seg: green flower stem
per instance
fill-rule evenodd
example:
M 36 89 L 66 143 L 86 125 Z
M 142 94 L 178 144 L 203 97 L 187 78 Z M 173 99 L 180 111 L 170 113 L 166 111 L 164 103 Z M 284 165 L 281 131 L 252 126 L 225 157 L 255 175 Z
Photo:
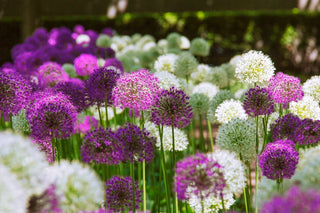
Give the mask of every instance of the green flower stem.
M 194 131 L 193 126 L 193 120 L 191 120 L 191 122 L 189 126 L 189 140 L 192 145 L 193 151 L 192 149 L 192 154 L 195 154 L 196 148 L 195 139 L 194 141 L 193 129 Z
M 175 143 L 174 131 L 174 127 L 172 124 L 172 147 L 173 145 L 172 154 L 173 159 L 172 162 L 172 169 L 176 168 L 175 167 L 176 162 Z M 174 208 L 174 212 L 178 213 L 178 203 L 177 194 L 178 193 L 174 192 L 174 202 L 173 204 Z
M 146 199 L 147 201 L 146 194 L 146 176 L 145 169 L 146 165 L 145 160 L 143 160 L 142 164 L 142 168 L 143 184 L 143 211 L 146 212 Z M 144 111 L 141 110 L 141 111 L 140 128 L 143 129 L 144 127 Z
M 256 156 L 255 173 L 255 196 L 257 196 L 258 190 L 258 168 L 259 170 L 258 163 L 259 143 L 259 137 L 258 133 L 259 129 L 259 118 L 260 117 L 256 116 Z M 255 201 L 255 212 L 258 213 L 258 203 L 256 198 Z
M 12 113 L 10 113 L 9 116 L 9 128 L 12 129 L 13 129 L 12 124 Z
M 99 120 L 100 125 L 103 126 L 103 119 L 101 113 L 100 107 L 98 106 Z
M 132 183 L 133 199 L 133 211 L 131 212 L 135 213 L 136 212 L 135 201 L 135 180 L 134 167 L 134 163 L 135 165 L 134 161 L 132 164 L 131 162 L 131 167 Z
M 203 115 L 199 114 L 199 118 L 200 132 L 200 143 L 202 148 L 202 152 L 205 152 L 205 145 L 204 140 L 203 129 L 202 116 Z
M 276 180 L 277 184 L 277 188 L 279 193 L 283 193 L 283 180 L 284 179 L 280 178 Z
M 51 140 L 52 150 L 52 161 L 55 162 L 55 139 L 53 136 Z
M 116 112 L 116 108 L 114 107 L 113 106 L 114 120 L 114 127 L 116 128 L 118 123 L 116 122 L 118 121 Z
M 1 118 L 1 122 L 0 120 L 1 124 L 2 129 L 6 129 L 4 118 L 4 114 L 1 110 L 1 116 L 0 114 Z
M 244 186 L 243 188 L 243 196 L 244 194 L 245 207 L 246 213 L 248 213 L 248 202 L 246 194 L 246 190 Z
M 105 115 L 106 113 L 105 117 L 106 117 L 105 123 L 105 127 L 109 127 L 108 111 L 107 105 L 108 107 L 107 102 L 107 98 L 105 98 Z
M 211 123 L 207 118 L 207 123 L 210 140 L 211 148 L 212 153 L 214 150 L 214 144 L 212 132 Z

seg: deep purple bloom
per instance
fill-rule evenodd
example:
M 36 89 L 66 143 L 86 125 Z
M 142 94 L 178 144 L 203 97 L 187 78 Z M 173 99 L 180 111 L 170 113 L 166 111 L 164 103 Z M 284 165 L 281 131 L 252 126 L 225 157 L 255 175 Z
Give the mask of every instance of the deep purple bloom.
M 69 77 L 68 74 L 64 71 L 60 65 L 54 62 L 47 62 L 43 64 L 38 68 L 38 74 L 39 84 L 44 88 L 50 87 L 54 87 L 57 83 L 65 81 L 67 81 Z
M 213 194 L 213 195 L 218 197 L 222 196 L 222 192 L 225 186 L 225 181 L 224 176 L 221 170 L 222 166 L 220 165 L 214 160 L 208 157 L 204 154 L 199 153 L 193 156 L 188 157 L 177 162 L 176 167 L 176 173 L 174 178 L 175 182 L 175 191 L 176 189 L 178 199 L 183 200 L 189 199 L 190 193 L 196 194 L 195 195 L 202 200 L 207 197 Z
M 87 133 L 83 140 L 83 143 L 81 147 L 82 160 L 87 163 L 95 162 L 96 163 L 114 164 L 118 164 L 122 157 L 122 151 L 120 142 L 117 137 L 115 133 L 110 129 L 106 129 L 101 127 Z
M 297 141 L 297 145 L 298 144 L 302 146 L 307 146 L 309 145 L 314 146 L 320 143 L 320 120 L 313 120 L 308 118 L 304 118 L 300 123 L 295 132 L 295 141 Z
M 119 211 L 123 211 L 128 208 L 131 210 L 133 209 L 133 187 L 135 187 L 135 208 L 139 208 L 139 204 L 141 203 L 141 197 L 142 193 L 139 189 L 139 185 L 137 181 L 133 184 L 131 177 L 123 177 L 115 176 L 110 179 L 106 181 L 106 204 L 108 209 L 118 212 Z
M 96 57 L 92 55 L 88 54 L 81 54 L 81 55 L 77 57 L 74 61 L 74 65 L 76 73 L 80 76 L 86 76 L 93 73 L 96 68 L 97 70 L 98 66 L 98 62 Z
M 280 139 L 286 139 L 291 140 L 294 142 L 296 142 L 295 134 L 297 130 L 297 128 L 300 124 L 301 123 L 301 119 L 297 116 L 292 114 L 293 113 L 289 113 L 281 118 L 280 116 L 278 119 L 275 120 L 275 121 L 270 127 L 272 135 L 272 140 L 274 141 Z
M 190 123 L 193 115 L 191 106 L 189 103 L 189 97 L 185 94 L 183 90 L 179 90 L 171 86 L 170 90 L 163 90 L 157 94 L 155 99 L 154 104 L 151 109 L 151 121 L 158 125 L 162 125 L 173 126 L 177 128 L 182 128 L 188 126 Z
M 154 146 L 156 142 L 156 139 L 150 136 L 150 134 L 147 130 L 143 129 L 142 130 L 137 126 L 133 124 L 129 123 L 128 122 L 125 126 L 118 128 L 116 132 L 122 146 L 123 152 L 123 161 L 128 162 L 132 162 L 132 163 L 136 161 L 141 162 L 144 160 L 149 163 L 153 158 Z
M 113 29 L 109 28 L 105 28 L 100 32 L 103 34 L 105 34 L 111 37 L 115 34 L 114 33 Z
M 278 140 L 274 142 L 267 145 L 261 155 L 259 155 L 259 165 L 262 171 L 262 174 L 268 178 L 273 180 L 277 180 L 281 178 L 285 178 L 290 179 L 294 175 L 296 167 L 298 163 L 299 158 L 299 154 L 295 148 L 295 144 L 290 140 Z
M 274 102 L 267 88 L 262 88 L 259 86 L 254 87 L 256 88 L 251 88 L 245 95 L 244 101 L 243 105 L 245 110 L 248 115 L 254 117 L 260 115 L 269 115 L 273 113 L 274 111 Z
M 112 66 L 115 67 L 121 71 L 121 75 L 122 74 L 124 73 L 124 69 L 122 65 L 122 62 L 120 61 L 116 58 L 108 58 L 110 59 L 106 59 L 105 62 L 104 67 Z

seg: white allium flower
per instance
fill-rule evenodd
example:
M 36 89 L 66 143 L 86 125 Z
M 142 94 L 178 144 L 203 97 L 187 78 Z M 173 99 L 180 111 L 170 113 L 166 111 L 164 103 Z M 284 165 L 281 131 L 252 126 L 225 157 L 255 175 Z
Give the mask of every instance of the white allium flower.
M 151 42 L 149 42 L 143 45 L 145 46 L 142 47 L 142 51 L 149 51 L 151 48 L 156 47 L 156 43 L 153 41 Z
M 27 202 L 28 197 L 24 190 L 25 190 L 20 184 L 20 183 L 15 175 L 10 172 L 9 169 L 0 163 L 0 212 L 3 213 L 24 213 L 26 212 Z
M 236 91 L 235 94 L 234 93 L 236 99 L 241 99 L 243 96 L 248 90 L 249 89 L 240 89 Z
M 30 132 L 30 128 L 28 120 L 26 119 L 25 110 L 26 109 L 22 109 L 18 115 L 14 116 L 12 116 L 12 126 L 14 130 L 14 131 L 22 133 L 25 132 Z
M 197 82 L 202 82 L 206 80 L 206 77 L 208 73 L 211 69 L 210 66 L 209 66 L 205 64 L 199 64 L 197 68 L 197 71 L 192 73 L 191 74 L 190 76 L 192 80 L 196 81 Z
M 320 102 L 320 76 L 314 76 L 309 79 L 303 84 L 303 90 L 304 94 L 309 96 L 313 97 L 315 101 Z
M 103 67 L 105 63 L 105 60 L 102 58 L 98 58 L 98 65 L 99 67 Z
M 158 47 L 159 47 L 165 52 L 167 52 L 167 40 L 165 39 L 160 39 L 157 43 Z
M 207 82 L 202 82 L 204 83 L 201 83 L 197 85 L 193 88 L 192 94 L 199 93 L 201 93 L 207 96 L 210 100 L 218 93 L 219 89 L 217 86 Z
M 156 72 L 165 71 L 172 73 L 174 73 L 174 66 L 175 62 L 178 57 L 177 55 L 173 54 L 164 54 L 166 55 L 159 56 L 155 62 L 154 66 L 154 70 L 155 68 Z
M 86 46 L 88 45 L 90 41 L 90 37 L 86 34 L 81 34 L 77 36 L 76 41 L 77 44 L 85 44 Z
M 179 82 L 181 86 L 181 89 L 185 91 L 184 92 L 187 94 L 185 95 L 191 96 L 193 91 L 194 86 L 192 82 L 190 80 L 188 84 L 187 81 L 184 79 L 179 78 Z
M 269 81 L 269 80 L 274 74 L 275 68 L 272 61 L 269 56 L 263 54 L 262 52 L 252 50 L 247 53 L 243 54 L 241 57 L 241 59 L 237 64 L 235 72 L 235 77 L 237 78 L 242 82 L 251 84 L 255 83 L 262 84 Z
M 111 47 L 114 51 L 118 52 L 120 51 L 131 43 L 131 38 L 128 36 L 113 36 L 112 38 L 112 42 Z
M 174 87 L 180 89 L 181 87 L 181 86 L 178 79 L 174 74 L 170 73 L 167 71 L 162 71 L 154 73 L 155 75 L 159 80 L 159 84 L 160 88 L 168 90 L 172 87 Z
M 43 192 L 47 187 L 49 183 L 43 176 L 43 171 L 49 166 L 45 156 L 38 149 L 35 144 L 32 143 L 30 139 L 8 132 L 2 132 L 0 135 L 0 163 L 6 166 L 12 173 L 16 175 L 22 186 L 25 190 L 25 193 L 29 195 L 32 194 L 39 194 Z
M 232 57 L 229 61 L 230 64 L 235 68 L 240 60 L 241 60 L 241 55 L 236 55 Z
M 215 112 L 215 116 L 216 116 L 219 123 L 228 123 L 231 119 L 236 118 L 247 120 L 248 116 L 245 111 L 241 102 L 237 100 L 231 99 L 230 100 L 226 100 L 220 104 L 217 108 Z
M 100 120 L 99 116 L 99 112 L 97 107 L 93 106 L 91 107 L 89 107 L 89 111 L 93 113 L 93 115 L 96 120 Z M 114 115 L 114 112 L 112 107 L 107 107 L 108 116 L 108 120 L 109 120 L 113 119 Z M 100 112 L 103 119 L 105 120 L 106 115 L 105 112 L 105 107 L 100 107 Z M 118 114 L 122 113 L 123 109 L 122 109 L 118 107 L 116 107 L 116 114 Z
M 181 42 L 180 45 L 180 49 L 189 49 L 190 47 L 190 41 L 187 37 L 183 36 L 180 37 Z
M 289 103 L 289 110 L 295 115 L 299 116 L 300 118 L 301 119 L 308 118 L 316 120 L 319 120 L 320 118 L 320 108 L 318 102 L 314 100 L 311 96 L 304 96 L 301 100 L 297 102 L 293 102 L 293 101 Z
M 56 186 L 55 193 L 57 197 L 59 197 L 60 204 L 63 212 L 74 213 L 85 210 L 88 211 L 93 211 L 98 210 L 100 205 L 104 202 L 105 195 L 103 183 L 102 182 L 94 171 L 87 165 L 76 162 L 60 161 L 60 163 L 52 166 L 46 169 L 46 177 Z

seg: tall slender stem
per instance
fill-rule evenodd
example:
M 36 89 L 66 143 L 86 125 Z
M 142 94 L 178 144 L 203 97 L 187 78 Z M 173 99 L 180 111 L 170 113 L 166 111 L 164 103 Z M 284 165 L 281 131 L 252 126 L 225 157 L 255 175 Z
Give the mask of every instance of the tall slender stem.
M 209 133 L 211 148 L 212 153 L 214 150 L 214 144 L 212 132 L 211 123 L 207 118 L 207 124 Z
M 105 117 L 106 117 L 105 123 L 105 127 L 109 127 L 108 111 L 108 106 L 107 108 L 108 105 L 107 100 L 107 96 L 105 99 L 105 115 L 106 113 Z
M 202 148 L 202 152 L 205 152 L 205 145 L 204 140 L 203 129 L 202 116 L 203 115 L 199 114 L 199 118 L 200 132 L 200 143 Z
M 0 114 L 1 118 L 1 126 L 4 130 L 6 128 L 4 118 L 4 114 L 1 110 L 1 116 Z
M 146 212 L 146 199 L 147 201 L 146 194 L 146 179 L 145 166 L 146 168 L 145 158 L 142 163 L 142 165 L 143 169 L 142 167 L 143 172 L 142 170 L 143 180 L 143 211 Z M 140 128 L 143 129 L 144 127 L 144 113 L 141 109 L 141 113 Z
M 175 142 L 174 131 L 174 127 L 173 124 L 171 130 L 172 128 L 172 158 L 173 156 L 172 164 L 172 166 L 173 164 L 172 169 L 174 169 L 176 162 L 175 147 Z M 177 213 L 178 211 L 177 193 L 175 191 L 174 193 L 174 200 L 173 198 L 174 202 L 173 204 L 174 208 L 174 212 L 176 212 Z
M 103 119 L 101 113 L 100 106 L 98 106 L 99 120 L 100 125 L 103 126 Z
M 257 197 L 258 189 L 258 163 L 259 141 L 259 134 L 258 136 L 259 132 L 258 133 L 259 129 L 259 120 L 257 115 L 256 118 L 256 156 L 255 173 L 255 197 Z M 258 203 L 256 198 L 255 201 L 255 212 L 258 213 Z
M 245 206 L 246 213 L 248 213 L 248 203 L 246 193 L 245 187 L 243 187 L 243 192 L 244 196 Z
M 136 163 L 132 162 L 131 164 L 132 176 L 132 190 L 133 194 L 132 192 L 133 196 L 133 213 L 137 212 L 136 211 L 135 198 L 135 179 L 134 164 Z
M 51 140 L 52 150 L 52 161 L 55 162 L 55 141 L 53 136 Z

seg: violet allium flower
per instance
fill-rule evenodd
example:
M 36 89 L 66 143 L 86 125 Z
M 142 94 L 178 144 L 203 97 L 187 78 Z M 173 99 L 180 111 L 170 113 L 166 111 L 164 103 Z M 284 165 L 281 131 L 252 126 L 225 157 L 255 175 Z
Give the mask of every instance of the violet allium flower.
M 159 82 L 156 76 L 152 73 L 151 73 L 146 69 L 141 69 L 135 72 L 126 73 L 120 77 L 117 81 L 116 85 L 113 90 L 113 95 L 114 105 L 119 107 L 123 109 L 124 108 L 129 108 L 137 111 L 144 110 L 148 110 L 154 102 L 155 94 L 157 94 L 159 90 Z
M 292 101 L 297 101 L 301 100 L 304 94 L 302 88 L 301 84 L 300 79 L 283 73 L 282 72 L 278 72 L 277 74 L 270 79 L 268 84 L 268 88 L 272 96 L 272 97 L 276 103 L 285 104 L 287 104 Z
M 290 113 L 282 117 L 280 117 L 277 119 L 275 121 L 270 127 L 270 128 L 272 135 L 272 140 L 274 141 L 280 139 L 286 139 L 291 140 L 294 142 L 296 142 L 295 134 L 297 130 L 297 128 L 300 124 L 301 123 L 301 119 L 297 116 L 292 114 L 293 113 Z
M 118 164 L 122 158 L 122 154 L 121 144 L 115 133 L 110 129 L 106 129 L 101 127 L 87 133 L 83 140 L 83 143 L 81 147 L 82 160 L 87 163 L 95 162 L 96 163 L 114 164 Z
M 141 203 L 141 197 L 142 193 L 139 189 L 139 185 L 137 180 L 134 184 L 131 178 L 132 177 L 123 177 L 115 176 L 110 179 L 106 181 L 106 202 L 107 208 L 116 212 L 123 211 L 128 208 L 128 209 L 132 210 L 133 208 L 133 187 L 135 187 L 135 208 L 139 208 L 139 204 Z
M 211 195 L 221 197 L 225 186 L 225 179 L 221 168 L 223 167 L 214 160 L 203 154 L 199 153 L 193 156 L 188 157 L 177 162 L 176 167 L 176 173 L 174 178 L 175 184 L 175 190 L 177 194 L 178 199 L 183 200 L 187 200 L 191 192 L 201 199 L 201 200 Z
M 98 68 L 98 61 L 96 57 L 92 55 L 88 54 L 81 54 L 81 55 L 77 57 L 74 61 L 74 65 L 76 73 L 80 76 L 86 76 L 91 74 L 95 71 L 94 70 Z
M 273 180 L 277 180 L 281 178 L 285 178 L 290 179 L 294 175 L 296 167 L 298 163 L 299 158 L 299 154 L 294 147 L 296 145 L 290 140 L 278 140 L 274 142 L 267 145 L 261 155 L 259 155 L 259 165 L 262 170 L 262 174 L 268 178 Z
M 112 92 L 113 88 L 116 86 L 117 80 L 120 76 L 120 73 L 118 73 L 116 68 L 114 67 L 100 67 L 102 68 L 95 69 L 93 73 L 91 74 L 90 74 L 89 78 L 85 83 L 86 88 L 89 96 L 89 99 L 92 105 L 96 105 L 101 106 L 105 105 L 105 101 L 109 106 L 113 103 Z
M 23 78 L 22 76 L 17 73 L 7 73 L 0 72 L 0 109 L 4 114 L 8 114 L 12 113 L 14 115 L 18 114 L 21 109 L 25 107 L 26 104 L 27 106 L 29 96 L 31 95 L 31 90 L 32 90 L 31 86 L 28 81 Z
M 301 121 L 299 126 L 296 128 L 295 135 L 295 141 L 301 146 L 310 146 L 308 145 L 314 146 L 320 143 L 320 120 L 314 120 L 307 118 L 306 118 Z
M 48 87 L 54 87 L 57 83 L 65 81 L 67 81 L 69 77 L 67 73 L 62 69 L 61 65 L 58 64 L 54 62 L 47 62 L 43 64 L 38 68 L 38 77 L 40 85 L 45 88 Z
M 173 126 L 177 128 L 183 128 L 189 125 L 191 121 L 193 115 L 191 106 L 189 102 L 189 97 L 185 94 L 183 90 L 181 90 L 171 87 L 170 90 L 163 90 L 158 93 L 155 99 L 154 104 L 151 109 L 151 121 L 157 125 L 162 125 Z
M 122 146 L 123 154 L 123 161 L 130 162 L 132 163 L 136 161 L 141 162 L 144 160 L 149 163 L 153 158 L 154 146 L 156 143 L 156 139 L 152 137 L 148 131 L 144 129 L 141 130 L 139 127 L 133 124 L 129 123 L 128 123 L 123 126 L 117 129 L 116 133 L 119 139 Z
M 259 86 L 254 87 L 256 88 L 251 88 L 245 95 L 243 106 L 245 110 L 248 115 L 254 117 L 260 115 L 269 115 L 273 113 L 274 111 L 274 102 L 268 89 L 266 88 L 262 88 Z
M 122 74 L 124 73 L 124 69 L 121 61 L 120 61 L 116 58 L 109 58 L 105 60 L 104 67 L 112 66 L 115 67 L 121 71 L 121 75 Z

